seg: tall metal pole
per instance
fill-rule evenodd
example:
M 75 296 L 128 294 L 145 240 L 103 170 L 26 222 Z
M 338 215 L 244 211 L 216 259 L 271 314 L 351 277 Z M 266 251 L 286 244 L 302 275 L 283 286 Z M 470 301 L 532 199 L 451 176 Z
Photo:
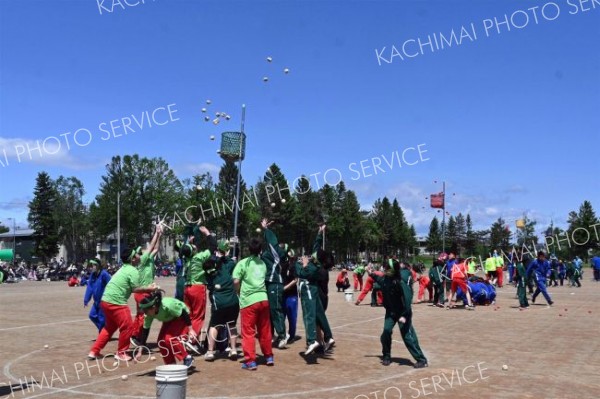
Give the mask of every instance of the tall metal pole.
M 443 207 L 442 209 L 443 213 L 442 232 L 442 238 L 443 244 L 442 252 L 445 252 L 445 227 L 446 229 L 445 222 L 445 215 L 446 213 L 445 208 L 446 204 L 445 199 L 445 180 L 443 183 Z
M 236 207 L 234 215 L 234 236 L 236 239 L 234 243 L 234 248 L 233 253 L 237 256 L 236 248 L 240 242 L 237 236 L 237 234 L 239 207 L 240 183 L 241 178 L 242 156 L 242 152 L 244 140 L 244 134 L 245 112 L 245 104 L 242 105 L 241 127 L 240 146 L 239 151 L 237 183 L 235 203 Z

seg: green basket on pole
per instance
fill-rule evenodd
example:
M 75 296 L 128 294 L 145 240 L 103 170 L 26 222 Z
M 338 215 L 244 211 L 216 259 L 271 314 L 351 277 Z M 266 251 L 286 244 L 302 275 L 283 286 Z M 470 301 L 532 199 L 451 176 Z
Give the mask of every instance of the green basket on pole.
M 240 160 L 244 160 L 245 156 L 246 136 L 244 133 L 238 132 L 223 132 L 222 134 L 220 151 L 219 152 L 220 156 L 223 160 L 228 161 L 234 162 Z

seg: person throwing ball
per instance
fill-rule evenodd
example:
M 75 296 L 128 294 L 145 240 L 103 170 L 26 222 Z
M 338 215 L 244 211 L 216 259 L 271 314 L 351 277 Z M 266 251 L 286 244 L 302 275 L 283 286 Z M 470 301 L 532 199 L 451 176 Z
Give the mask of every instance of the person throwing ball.
M 384 327 L 381 337 L 382 351 L 383 357 L 382 364 L 388 367 L 391 363 L 391 349 L 393 328 L 398 323 L 403 341 L 408 350 L 416 361 L 413 368 L 421 368 L 428 367 L 428 362 L 419 345 L 417 336 L 412 324 L 412 315 L 411 304 L 412 300 L 411 281 L 412 278 L 409 270 L 406 269 L 400 270 L 400 265 L 398 261 L 389 258 L 388 262 L 384 262 L 384 276 L 382 277 L 374 273 L 372 268 L 368 267 L 367 272 L 381 287 L 383 295 L 383 304 L 386 310 L 384 322 Z

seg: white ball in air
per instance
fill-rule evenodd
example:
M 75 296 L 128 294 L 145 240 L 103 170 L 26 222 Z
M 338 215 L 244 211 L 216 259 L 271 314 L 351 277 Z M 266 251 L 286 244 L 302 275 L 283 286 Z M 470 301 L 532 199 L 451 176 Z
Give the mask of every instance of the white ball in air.
M 283 199 L 280 201 L 284 204 L 287 202 L 285 201 L 287 200 Z
M 272 206 L 270 207 L 275 207 L 276 205 L 275 201 L 274 203 L 273 201 L 270 205 Z
M 214 141 L 215 140 L 215 136 L 213 135 L 211 135 L 210 138 L 211 141 Z
M 269 62 L 272 62 L 272 57 L 268 56 L 270 57 L 268 57 L 265 59 Z
M 289 74 L 290 70 L 287 68 L 285 68 L 284 71 L 285 74 Z
M 267 77 L 263 77 L 263 82 L 268 82 L 269 78 Z

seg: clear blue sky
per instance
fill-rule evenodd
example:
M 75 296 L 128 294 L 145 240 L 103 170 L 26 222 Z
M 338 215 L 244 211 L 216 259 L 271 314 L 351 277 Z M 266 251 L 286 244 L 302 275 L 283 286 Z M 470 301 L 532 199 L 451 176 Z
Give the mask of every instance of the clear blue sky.
M 245 181 L 253 185 L 269 164 L 276 161 L 289 179 L 336 168 L 367 210 L 377 197 L 397 197 L 408 218 L 424 234 L 434 213 L 424 197 L 441 189 L 440 181 L 447 181 L 449 213 L 470 212 L 477 228 L 486 228 L 500 215 L 511 223 L 524 212 L 538 221 L 539 231 L 552 219 L 563 228 L 568 213 L 587 199 L 600 211 L 600 44 L 600 3 L 558 0 L 542 9 L 543 1 L 170 1 L 121 2 L 104 0 L 101 15 L 97 0 L 59 1 L 0 0 L 0 162 L 0 223 L 14 216 L 23 228 L 38 171 L 80 178 L 86 187 L 85 202 L 92 202 L 111 155 L 163 156 L 181 179 L 203 171 L 219 171 L 218 142 L 208 137 L 239 128 L 241 104 L 246 104 L 247 159 L 243 167 Z M 109 140 L 99 125 L 110 131 L 110 120 L 141 115 L 172 103 L 176 112 L 165 126 L 136 127 L 126 135 L 117 127 Z M 426 161 L 391 169 L 384 161 L 378 174 L 367 168 L 358 179 L 355 171 L 383 154 L 390 161 L 394 152 L 422 144 Z M 419 43 L 460 32 L 463 25 L 469 34 L 443 50 L 426 47 L 415 58 Z M 203 122 L 205 99 L 213 100 L 208 112 L 225 111 L 233 117 L 217 126 Z M 73 143 L 73 133 L 80 128 L 91 131 L 91 143 L 80 147 Z M 26 146 L 46 139 L 47 151 L 27 153 Z M 494 19 L 502 23 L 505 14 L 514 19 L 509 32 L 505 23 L 498 34 Z M 166 121 L 166 111 L 156 112 L 157 122 Z M 418 160 L 414 151 L 407 150 L 407 162 Z M 89 138 L 82 129 L 77 136 L 83 145 Z M 19 162 L 16 152 L 26 149 Z

